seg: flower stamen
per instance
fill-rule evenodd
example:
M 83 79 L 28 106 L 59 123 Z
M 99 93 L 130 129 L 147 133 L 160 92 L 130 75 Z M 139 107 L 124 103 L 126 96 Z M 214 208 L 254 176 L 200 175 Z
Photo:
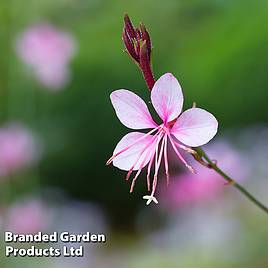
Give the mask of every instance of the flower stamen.
M 133 178 L 130 190 L 130 193 L 132 193 L 135 185 L 135 183 L 138 177 L 141 172 L 145 162 L 146 162 L 147 159 L 151 152 L 152 151 L 148 150 L 141 164 L 140 165 L 138 170 L 134 178 Z M 154 144 L 156 137 L 157 139 L 157 133 L 152 139 L 154 140 L 152 141 L 151 142 L 151 143 L 147 145 L 141 153 L 140 155 L 133 166 L 132 166 L 130 170 L 132 171 L 130 172 L 129 170 L 127 179 L 128 180 L 135 166 L 139 160 L 142 155 L 148 147 L 152 145 L 153 142 Z
M 131 148 L 140 141 L 142 140 L 157 130 L 161 127 L 161 125 L 153 129 L 141 137 L 136 140 L 130 145 L 121 150 L 108 159 L 108 161 L 106 162 L 106 166 L 107 165 L 111 164 L 115 157 L 117 157 L 117 156 Z
M 179 152 L 171 136 L 170 135 L 169 133 L 168 136 L 169 134 L 169 139 L 173 148 L 175 152 L 179 158 L 183 163 L 192 173 L 196 173 L 193 167 L 190 166 L 182 156 Z
M 169 168 L 168 163 L 167 148 L 167 133 L 164 138 L 165 143 L 164 148 L 164 156 L 165 170 L 167 182 L 167 187 L 169 184 Z
M 126 178 L 126 180 L 128 180 L 132 173 L 135 167 L 145 151 L 154 143 L 156 138 L 158 137 L 157 135 L 159 134 L 160 130 L 151 138 L 151 139 L 142 151 L 141 151 L 136 160 L 128 172 Z M 143 165 L 146 160 L 148 156 L 145 156 L 143 163 Z M 150 150 L 147 151 L 150 152 Z
M 160 149 L 159 156 L 158 153 L 158 149 L 160 141 L 163 135 L 162 132 L 159 136 L 159 138 L 158 142 L 156 146 L 155 157 L 155 168 L 153 184 L 152 191 L 150 195 L 144 196 L 143 195 L 143 199 L 147 199 L 147 200 L 146 204 L 149 205 L 152 201 L 158 204 L 158 202 L 156 198 L 154 196 L 157 184 L 158 177 L 158 173 L 162 158 L 164 149 L 165 142 L 165 138 L 163 138 Z
M 155 151 L 152 156 L 148 165 L 147 172 L 147 188 L 149 192 L 150 190 L 150 177 L 151 169 L 155 155 Z
M 193 155 L 195 155 L 198 153 L 196 151 L 191 148 L 190 148 L 179 143 L 174 140 L 173 139 L 174 144 L 185 151 Z

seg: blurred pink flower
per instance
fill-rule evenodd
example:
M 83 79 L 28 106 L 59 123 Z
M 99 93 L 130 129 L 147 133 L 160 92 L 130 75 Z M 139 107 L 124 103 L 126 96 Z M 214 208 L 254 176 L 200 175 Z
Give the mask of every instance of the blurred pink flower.
M 32 67 L 35 74 L 40 82 L 47 87 L 56 90 L 61 88 L 69 81 L 69 62 L 73 56 L 75 51 L 75 43 L 74 39 L 70 34 L 60 31 L 50 24 L 38 24 L 28 28 L 25 32 L 21 34 L 17 40 L 16 47 L 17 53 L 22 60 L 27 64 Z
M 169 180 L 169 172 L 167 150 L 168 143 L 170 143 L 179 160 L 192 172 L 194 172 L 193 168 L 187 163 L 179 151 L 181 149 L 188 152 L 194 151 L 189 147 L 195 147 L 203 145 L 210 141 L 214 137 L 217 132 L 218 123 L 215 117 L 211 113 L 199 108 L 192 108 L 182 112 L 183 102 L 183 95 L 181 87 L 177 79 L 170 73 L 166 73 L 159 78 L 155 83 L 151 92 L 151 98 L 152 104 L 162 121 L 159 125 L 154 122 L 144 101 L 138 96 L 132 92 L 124 89 L 113 91 L 110 97 L 112 104 L 118 117 L 122 124 L 132 129 L 153 129 L 146 134 L 139 132 L 132 132 L 127 134 L 120 140 L 115 149 L 112 157 L 107 161 L 107 165 L 111 163 L 120 169 L 128 171 L 127 180 L 133 171 L 138 170 L 132 182 L 130 193 L 132 192 L 136 180 L 144 167 L 148 164 L 147 175 L 147 186 L 150 191 L 150 178 L 151 168 L 154 161 L 154 174 L 151 194 L 142 198 L 147 200 L 147 206 L 151 201 L 158 203 L 154 195 L 157 183 L 157 179 L 161 161 L 165 162 L 164 163 L 167 180 Z
M 224 189 L 226 181 L 213 170 L 203 166 L 194 160 L 192 160 L 192 164 L 196 170 L 196 174 L 183 173 L 171 178 L 170 186 L 167 189 L 166 185 L 162 185 L 161 191 L 161 195 L 166 206 L 172 209 L 184 205 L 202 201 L 203 200 L 210 200 L 217 195 Z M 236 180 L 241 181 L 248 174 L 244 157 L 240 154 L 227 142 L 222 141 L 208 145 L 205 150 L 211 158 L 217 160 L 217 165 L 227 173 L 231 174 Z
M 38 233 L 36 232 L 47 230 L 50 223 L 50 213 L 48 209 L 40 200 L 36 199 L 29 199 L 15 204 L 9 208 L 6 215 L 5 226 L 5 230 L 14 232 L 15 233 Z
M 25 128 L 16 124 L 12 124 L 5 127 L 0 128 L 0 176 L 3 177 L 7 176 L 31 164 L 38 158 L 39 154 L 39 150 L 37 142 L 35 138 L 31 132 Z

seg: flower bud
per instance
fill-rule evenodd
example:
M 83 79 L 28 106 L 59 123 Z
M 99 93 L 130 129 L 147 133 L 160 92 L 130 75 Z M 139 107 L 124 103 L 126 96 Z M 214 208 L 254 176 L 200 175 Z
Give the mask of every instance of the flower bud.
M 126 50 L 129 55 L 139 67 L 141 70 L 148 87 L 151 90 L 155 82 L 152 72 L 151 65 L 151 57 L 152 45 L 150 37 L 148 32 L 144 24 L 141 22 L 139 27 L 135 29 L 128 15 L 125 13 L 124 20 L 124 26 L 123 30 L 122 37 Z
M 150 36 L 143 23 L 140 23 L 140 27 L 135 29 L 128 15 L 126 14 L 125 13 L 124 20 L 124 26 L 123 30 L 122 37 L 126 50 L 132 59 L 138 64 L 140 64 L 141 52 L 141 47 L 144 42 L 146 42 L 146 51 L 147 57 L 149 61 L 148 63 L 150 64 L 151 52 L 152 47 L 151 44 Z

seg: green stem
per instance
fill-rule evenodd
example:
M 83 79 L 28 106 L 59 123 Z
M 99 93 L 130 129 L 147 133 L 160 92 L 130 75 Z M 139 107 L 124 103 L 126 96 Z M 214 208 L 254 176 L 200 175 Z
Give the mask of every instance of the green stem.
M 252 202 L 263 211 L 268 214 L 268 208 L 259 201 L 242 186 L 239 184 L 233 179 L 221 170 L 217 165 L 217 164 L 212 161 L 204 151 L 201 147 L 197 147 L 199 148 L 196 148 L 197 153 L 207 161 L 209 165 L 209 167 L 213 169 L 214 170 L 226 180 L 229 184 L 234 186 L 237 189 L 244 195 Z

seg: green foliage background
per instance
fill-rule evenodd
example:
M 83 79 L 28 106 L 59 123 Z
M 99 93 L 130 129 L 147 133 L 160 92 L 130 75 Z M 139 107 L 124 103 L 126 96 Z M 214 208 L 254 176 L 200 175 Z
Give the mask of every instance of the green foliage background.
M 142 20 L 150 31 L 153 42 L 153 64 L 156 77 L 166 72 L 172 72 L 180 81 L 184 90 L 186 109 L 194 101 L 200 106 L 212 112 L 218 118 L 220 125 L 219 134 L 228 127 L 239 128 L 256 123 L 268 121 L 267 103 L 268 93 L 268 29 L 267 24 L 268 4 L 266 0 L 255 1 L 245 0 L 230 1 L 196 0 L 187 1 L 167 0 L 130 1 L 116 0 L 111 1 L 97 0 L 31 0 L 26 1 L 14 0 L 0 2 L 0 117 L 2 123 L 12 120 L 24 122 L 38 133 L 44 142 L 45 148 L 45 156 L 34 176 L 38 178 L 41 186 L 54 186 L 61 187 L 75 197 L 98 202 L 110 213 L 115 223 L 127 227 L 140 204 L 145 182 L 141 178 L 131 199 L 128 192 L 129 184 L 124 182 L 124 173 L 114 168 L 104 166 L 118 140 L 128 131 L 117 119 L 109 100 L 109 95 L 114 89 L 123 88 L 132 89 L 149 102 L 149 94 L 139 71 L 123 51 L 121 37 L 123 13 L 127 11 L 135 23 Z M 78 43 L 78 53 L 72 63 L 73 78 L 67 89 L 55 94 L 44 89 L 32 78 L 31 73 L 15 55 L 14 44 L 17 35 L 34 23 L 48 21 L 74 35 Z

